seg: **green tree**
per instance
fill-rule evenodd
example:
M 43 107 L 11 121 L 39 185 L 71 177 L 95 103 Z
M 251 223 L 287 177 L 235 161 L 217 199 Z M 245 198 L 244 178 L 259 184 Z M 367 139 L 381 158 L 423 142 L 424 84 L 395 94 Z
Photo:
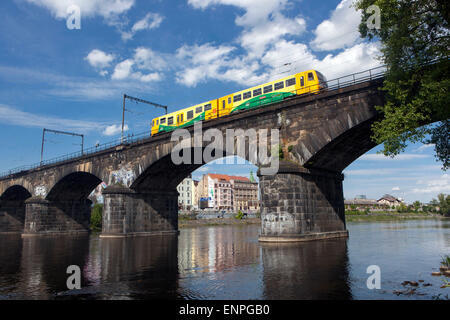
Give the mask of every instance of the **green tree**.
M 402 213 L 406 212 L 408 211 L 408 207 L 403 203 L 400 203 L 396 208 L 397 212 Z
M 413 204 L 412 203 L 415 212 L 418 212 L 419 210 L 422 206 L 421 202 L 419 201 L 414 201 Z
M 438 205 L 440 210 L 439 211 L 440 214 L 446 216 L 450 216 L 450 195 L 446 195 L 441 193 L 441 194 L 438 195 Z
M 102 229 L 102 218 L 103 204 L 100 204 L 98 203 L 94 205 L 91 211 L 91 230 L 94 231 L 101 231 Z
M 394 156 L 404 151 L 409 142 L 435 143 L 435 155 L 437 160 L 442 162 L 444 171 L 450 164 L 450 147 L 449 143 L 450 121 L 450 110 L 448 106 L 450 81 L 449 77 L 450 69 L 449 57 L 450 37 L 449 27 L 450 7 L 449 2 L 445 0 L 357 0 L 354 5 L 363 12 L 362 22 L 359 27 L 360 34 L 364 38 L 379 40 L 381 44 L 381 54 L 380 59 L 387 67 L 387 72 L 382 89 L 385 91 L 385 104 L 377 107 L 383 116 L 373 124 L 372 129 L 373 133 L 372 138 L 377 144 L 384 143 L 384 147 L 382 151 L 385 155 Z M 381 16 L 381 29 L 369 29 L 366 22 L 373 12 L 365 12 L 370 5 L 376 5 L 380 8 Z M 439 123 L 429 124 L 440 119 Z

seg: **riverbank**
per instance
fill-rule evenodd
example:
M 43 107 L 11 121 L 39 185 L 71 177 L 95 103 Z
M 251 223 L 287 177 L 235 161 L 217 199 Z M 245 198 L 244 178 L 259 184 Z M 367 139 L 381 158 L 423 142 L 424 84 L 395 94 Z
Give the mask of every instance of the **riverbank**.
M 384 212 L 380 213 L 372 213 L 366 214 L 362 213 L 358 214 L 346 214 L 346 222 L 382 221 L 393 221 L 397 220 L 420 219 L 450 219 L 437 214 L 409 213 Z M 178 223 L 179 228 L 183 228 L 203 226 L 239 225 L 260 224 L 262 220 L 259 218 L 249 218 L 245 219 L 225 218 L 201 219 L 188 218 L 180 217 Z
M 247 218 L 243 219 L 227 218 L 199 219 L 187 219 L 179 217 L 178 224 L 179 228 L 184 228 L 202 226 L 209 226 L 232 225 L 241 225 L 260 224 L 262 219 L 258 218 Z
M 448 219 L 439 214 L 427 213 L 417 213 L 413 212 L 407 213 L 389 212 L 369 213 L 363 213 L 363 212 L 355 214 L 356 213 L 347 213 L 346 211 L 345 217 L 347 222 L 368 221 L 386 221 L 416 219 Z

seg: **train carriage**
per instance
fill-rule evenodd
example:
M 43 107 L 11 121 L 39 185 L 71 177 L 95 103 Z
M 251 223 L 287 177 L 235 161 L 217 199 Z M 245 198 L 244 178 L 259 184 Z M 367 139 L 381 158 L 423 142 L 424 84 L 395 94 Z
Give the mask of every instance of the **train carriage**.
M 326 88 L 326 78 L 319 72 L 315 70 L 309 70 L 259 85 L 190 107 L 170 113 L 152 120 L 151 132 L 152 136 L 158 133 L 171 131 L 177 128 L 181 128 L 193 125 L 196 121 L 206 121 L 234 113 L 259 107 L 281 101 L 289 97 L 299 95 L 313 93 L 318 93 L 320 89 Z

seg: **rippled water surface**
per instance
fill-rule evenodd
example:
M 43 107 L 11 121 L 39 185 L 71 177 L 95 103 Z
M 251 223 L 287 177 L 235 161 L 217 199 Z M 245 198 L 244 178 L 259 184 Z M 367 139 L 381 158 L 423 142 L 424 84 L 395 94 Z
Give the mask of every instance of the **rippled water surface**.
M 182 229 L 179 236 L 128 238 L 130 239 L 100 239 L 94 235 L 81 237 L 68 236 L 53 238 L 22 238 L 18 235 L 0 235 L 0 299 L 150 299 L 154 298 L 177 299 L 428 299 L 450 295 L 450 288 L 439 288 L 443 283 L 443 278 L 431 276 L 431 272 L 438 269 L 441 256 L 450 253 L 450 220 L 410 220 L 395 222 L 348 223 L 350 239 L 330 240 L 282 245 L 262 244 L 257 241 L 259 225 L 211 227 L 199 227 Z M 67 290 L 66 283 L 68 275 L 65 271 L 69 265 L 80 265 L 82 276 L 82 290 Z M 369 275 L 365 271 L 369 265 L 378 265 L 381 269 L 381 290 L 367 290 L 366 281 Z M 413 294 L 408 294 L 408 288 L 401 285 L 404 280 L 416 281 L 423 280 Z M 399 296 L 393 291 L 404 291 Z M 427 282 L 432 286 L 422 286 Z

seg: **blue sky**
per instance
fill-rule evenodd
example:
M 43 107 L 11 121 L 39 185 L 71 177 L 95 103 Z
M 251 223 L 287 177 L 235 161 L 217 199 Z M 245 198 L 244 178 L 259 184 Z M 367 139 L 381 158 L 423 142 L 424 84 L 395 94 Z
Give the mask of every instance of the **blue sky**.
M 86 134 L 86 147 L 120 138 L 122 93 L 168 105 L 170 111 L 195 104 L 269 80 L 306 69 L 318 69 L 329 79 L 377 66 L 378 43 L 363 42 L 358 37 L 359 14 L 349 7 L 352 1 L 268 0 L 197 0 L 163 1 L 123 0 L 12 0 L 0 2 L 0 147 L 3 152 L 0 161 L 0 171 L 37 162 L 40 158 L 42 127 Z M 373 199 L 389 193 L 410 200 L 428 201 L 440 192 L 450 193 L 449 176 L 440 170 L 440 165 L 433 159 L 433 146 L 413 145 L 397 159 L 387 159 L 375 154 L 379 147 L 356 161 L 345 170 L 344 194 L 347 199 L 362 193 Z M 163 114 L 161 110 L 142 105 L 129 104 L 126 116 L 127 134 L 149 131 L 150 118 Z M 49 134 L 44 155 L 46 159 L 79 150 L 79 139 Z M 203 167 L 194 173 L 194 178 L 207 171 L 247 175 L 253 167 L 249 164 L 232 166 L 214 165 Z M 81 8 L 81 30 L 69 30 L 66 25 L 67 8 L 74 4 Z

